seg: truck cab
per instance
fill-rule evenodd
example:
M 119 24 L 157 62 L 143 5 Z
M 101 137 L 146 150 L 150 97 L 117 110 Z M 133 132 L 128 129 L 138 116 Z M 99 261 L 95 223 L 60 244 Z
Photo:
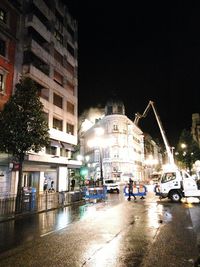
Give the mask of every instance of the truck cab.
M 198 190 L 197 184 L 195 180 L 186 172 L 185 171 L 173 170 L 174 171 L 169 171 L 163 172 L 163 173 L 159 182 L 156 186 L 155 189 L 156 195 L 160 195 L 160 198 L 164 198 L 168 197 L 170 199 L 174 202 L 179 202 L 184 197 L 200 197 L 200 190 Z

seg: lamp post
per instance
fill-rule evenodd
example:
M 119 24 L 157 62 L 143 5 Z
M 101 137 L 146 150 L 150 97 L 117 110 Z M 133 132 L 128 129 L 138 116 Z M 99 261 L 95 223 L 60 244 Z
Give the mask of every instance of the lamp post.
M 100 175 L 100 180 L 102 183 L 103 186 L 103 157 L 102 149 L 104 141 L 102 137 L 102 136 L 104 133 L 104 129 L 99 127 L 97 128 L 95 128 L 95 135 L 94 139 L 89 140 L 88 142 L 88 146 L 91 147 L 98 147 L 99 153 L 99 159 Z

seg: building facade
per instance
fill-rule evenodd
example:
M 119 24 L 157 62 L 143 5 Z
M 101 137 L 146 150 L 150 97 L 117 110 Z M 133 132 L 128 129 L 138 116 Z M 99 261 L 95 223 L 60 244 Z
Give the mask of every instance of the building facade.
M 70 170 L 81 166 L 76 160 L 72 160 L 72 154 L 77 141 L 78 83 L 77 71 L 78 65 L 77 23 L 70 14 L 64 1 L 29 0 L 25 1 L 22 0 L 20 7 L 20 16 L 17 23 L 12 22 L 13 25 L 18 25 L 18 34 L 20 38 L 17 41 L 17 47 L 15 55 L 15 61 L 12 68 L 16 65 L 16 70 L 15 77 L 18 82 L 22 75 L 29 77 L 35 82 L 38 88 L 45 115 L 48 122 L 51 141 L 51 145 L 43 150 L 39 153 L 28 153 L 23 166 L 23 187 L 31 186 L 36 188 L 38 192 L 43 192 L 43 186 L 45 181 L 54 182 L 55 191 L 64 191 L 69 190 L 69 186 Z M 12 183 L 9 191 L 16 193 L 18 175 L 17 171 L 13 171 L 12 167 Z M 10 12 L 9 17 L 15 18 Z M 10 6 L 8 13 L 13 10 Z
M 191 130 L 193 138 L 198 144 L 200 147 L 200 115 L 199 113 L 195 113 L 193 114 L 192 115 L 192 125 Z
M 16 50 L 18 39 L 18 33 L 17 29 L 19 25 L 20 11 L 20 3 L 17 1 L 15 1 L 15 5 L 9 3 L 9 1 L 3 0 L 0 3 L 0 111 L 8 100 L 12 93 L 14 84 L 14 80 L 15 60 Z
M 106 105 L 104 117 L 100 119 L 89 129 L 81 134 L 80 142 L 82 155 L 88 158 L 87 162 L 88 170 L 88 178 L 96 180 L 101 178 L 102 174 L 104 179 L 113 178 L 122 183 L 127 182 L 130 177 L 136 180 L 143 180 L 143 174 L 144 150 L 143 135 L 142 131 L 125 115 L 125 110 L 124 105 L 120 102 L 111 101 Z M 98 133 L 97 129 L 103 129 L 102 134 Z

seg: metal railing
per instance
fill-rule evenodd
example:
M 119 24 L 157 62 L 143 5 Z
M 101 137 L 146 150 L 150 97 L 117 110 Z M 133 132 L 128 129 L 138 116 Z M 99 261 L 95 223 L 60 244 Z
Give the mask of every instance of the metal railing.
M 84 196 L 83 192 L 79 191 L 71 192 L 49 192 L 47 191 L 41 194 L 32 193 L 22 193 L 18 199 L 19 203 L 17 213 L 16 210 L 16 205 L 17 197 L 16 195 L 8 194 L 9 193 L 0 194 L 0 221 L 4 220 L 11 217 L 15 217 L 16 213 L 19 214 L 23 214 L 39 212 L 46 211 L 62 207 L 63 206 L 70 205 L 68 204 L 82 200 Z

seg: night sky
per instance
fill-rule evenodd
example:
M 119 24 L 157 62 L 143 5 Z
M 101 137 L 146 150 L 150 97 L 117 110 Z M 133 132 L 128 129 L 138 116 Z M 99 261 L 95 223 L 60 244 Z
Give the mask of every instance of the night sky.
M 166 1 L 166 5 L 161 1 L 124 1 L 120 3 L 113 1 L 72 0 L 66 2 L 72 15 L 78 22 L 78 39 L 79 55 L 78 59 L 79 69 L 79 115 L 86 109 L 99 105 L 104 106 L 114 95 L 124 103 L 127 116 L 133 120 L 136 112 L 143 113 L 149 101 L 154 101 L 170 144 L 175 146 L 182 129 L 190 129 L 192 113 L 200 112 L 200 15 L 200 6 L 195 6 L 194 1 L 180 1 L 179 6 Z M 145 119 L 141 120 L 139 125 L 143 131 L 147 131 L 155 138 L 161 138 L 154 114 L 151 110 Z

